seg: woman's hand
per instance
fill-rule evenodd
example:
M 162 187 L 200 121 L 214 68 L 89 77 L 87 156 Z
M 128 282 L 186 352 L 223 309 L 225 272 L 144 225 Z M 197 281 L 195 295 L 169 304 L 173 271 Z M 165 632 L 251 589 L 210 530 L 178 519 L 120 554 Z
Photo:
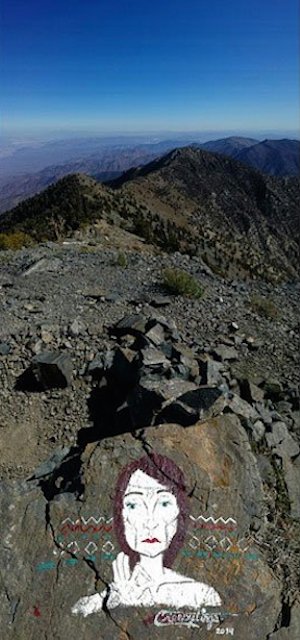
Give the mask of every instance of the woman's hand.
M 120 552 L 113 564 L 113 582 L 111 586 L 111 592 L 107 604 L 108 607 L 116 605 L 117 598 L 120 598 L 118 604 L 129 605 L 138 605 L 142 604 L 143 595 L 146 589 L 149 589 L 152 583 L 152 579 L 138 563 L 131 574 L 129 558 L 125 553 Z
M 80 614 L 85 617 L 91 614 L 102 610 L 104 602 L 108 609 L 117 607 L 119 605 L 131 606 L 133 605 L 138 606 L 143 604 L 143 596 L 146 590 L 150 590 L 152 583 L 152 578 L 138 563 L 132 572 L 130 569 L 129 558 L 125 553 L 120 552 L 112 564 L 113 570 L 113 582 L 109 585 L 108 590 L 101 593 L 97 593 L 93 595 L 80 598 L 72 608 L 72 613 L 76 614 Z M 150 600 L 148 595 L 147 601 Z

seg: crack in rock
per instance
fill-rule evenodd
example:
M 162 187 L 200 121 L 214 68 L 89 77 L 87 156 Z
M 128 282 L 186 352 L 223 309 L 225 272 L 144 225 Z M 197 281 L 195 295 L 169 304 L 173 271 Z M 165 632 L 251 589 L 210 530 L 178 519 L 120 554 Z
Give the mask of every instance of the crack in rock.
M 10 607 L 11 611 L 11 619 L 10 624 L 13 624 L 15 620 L 18 608 L 21 600 L 20 597 L 16 598 L 17 599 L 11 598 L 11 597 L 2 577 L 1 575 L 1 582 L 3 582 L 3 590 Z

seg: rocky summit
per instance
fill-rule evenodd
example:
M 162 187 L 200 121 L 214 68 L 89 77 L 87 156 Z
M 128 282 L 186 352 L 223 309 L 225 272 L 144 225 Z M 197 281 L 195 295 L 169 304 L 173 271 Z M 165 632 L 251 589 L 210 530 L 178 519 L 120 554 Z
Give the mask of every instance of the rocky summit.
M 300 506 L 300 443 L 298 306 L 299 286 L 295 279 L 272 283 L 264 280 L 226 277 L 212 270 L 200 255 L 170 253 L 106 219 L 86 226 L 67 239 L 0 253 L 0 407 L 0 557 L 1 575 L 0 608 L 2 640 L 58 640 L 74 636 L 88 640 L 115 640 L 209 638 L 221 635 L 243 640 L 298 640 L 300 633 L 299 576 Z

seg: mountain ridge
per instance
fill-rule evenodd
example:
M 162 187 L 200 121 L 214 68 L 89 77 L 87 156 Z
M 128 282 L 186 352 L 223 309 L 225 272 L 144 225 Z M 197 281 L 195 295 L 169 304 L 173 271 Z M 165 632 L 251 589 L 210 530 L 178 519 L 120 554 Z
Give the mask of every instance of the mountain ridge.
M 95 222 L 101 218 L 143 237 L 146 241 L 170 249 L 191 253 L 201 253 L 210 267 L 226 272 L 237 268 L 246 273 L 279 277 L 281 272 L 294 277 L 298 271 L 295 235 L 297 224 L 296 210 L 299 203 L 298 182 L 296 178 L 282 179 L 269 177 L 228 157 L 189 146 L 174 150 L 142 167 L 129 170 L 119 178 L 104 185 L 86 176 L 76 174 L 64 178 L 41 193 L 0 217 L 0 231 L 7 232 L 16 229 L 29 233 L 33 224 L 33 236 L 37 241 L 51 236 L 51 229 L 59 222 L 63 233 L 73 232 L 83 224 Z
M 121 175 L 124 171 L 145 165 L 167 153 L 175 148 L 189 146 L 228 156 L 241 161 L 245 164 L 261 170 L 270 175 L 286 176 L 290 173 L 297 176 L 299 172 L 300 144 L 297 140 L 270 141 L 266 140 L 261 142 L 252 138 L 245 138 L 237 136 L 232 136 L 227 138 L 209 141 L 205 143 L 192 142 L 192 143 L 183 142 L 179 144 L 171 140 L 149 144 L 142 144 L 135 146 L 114 146 L 108 147 L 100 146 L 98 152 L 94 152 L 87 155 L 83 152 L 83 156 L 63 163 L 49 165 L 34 173 L 22 173 L 9 177 L 2 172 L 2 179 L 0 179 L 0 214 L 13 208 L 25 199 L 34 195 L 64 176 L 70 174 L 78 172 L 85 173 L 103 182 L 113 179 Z M 263 164 L 261 157 L 268 152 L 270 155 L 267 165 Z M 284 142 L 284 148 L 278 149 L 279 144 Z M 292 162 L 291 159 L 291 144 L 292 146 Z

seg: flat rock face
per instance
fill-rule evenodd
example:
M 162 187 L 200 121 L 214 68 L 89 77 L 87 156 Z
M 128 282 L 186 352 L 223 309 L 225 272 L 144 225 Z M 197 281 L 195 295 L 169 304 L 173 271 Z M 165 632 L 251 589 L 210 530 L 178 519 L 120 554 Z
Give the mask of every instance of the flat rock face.
M 0 519 L 0 534 L 3 544 L 0 553 L 2 588 L 0 592 L 0 615 L 3 639 L 34 640 L 78 637 L 87 640 L 137 640 L 143 638 L 210 638 L 220 635 L 233 636 L 239 640 L 264 640 L 275 631 L 281 607 L 279 583 L 267 562 L 263 545 L 259 544 L 266 526 L 266 507 L 261 477 L 245 431 L 236 416 L 227 414 L 187 428 L 170 424 L 150 427 L 141 433 L 127 433 L 71 450 L 55 470 L 45 468 L 46 477 L 25 482 L 11 482 L 0 487 L 0 508 L 5 517 Z

